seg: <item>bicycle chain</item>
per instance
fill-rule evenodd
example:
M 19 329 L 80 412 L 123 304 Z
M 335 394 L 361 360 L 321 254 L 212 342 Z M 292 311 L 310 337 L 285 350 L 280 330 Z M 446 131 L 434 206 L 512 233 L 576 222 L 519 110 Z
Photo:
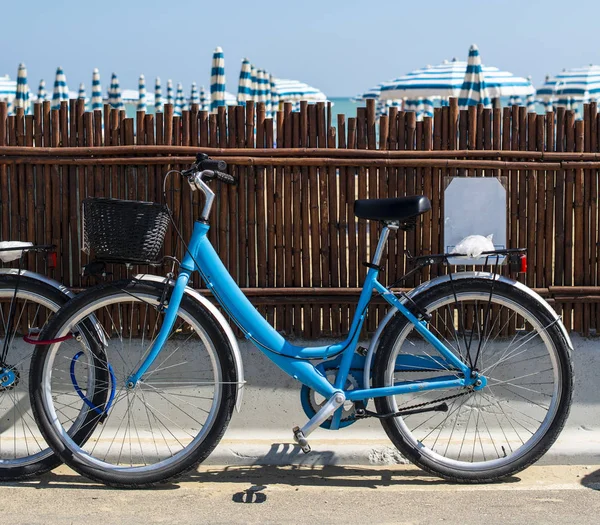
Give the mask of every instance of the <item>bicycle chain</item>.
M 472 388 L 466 391 L 453 395 L 441 398 L 431 401 L 429 401 L 402 408 L 402 409 L 397 412 L 397 417 L 401 417 L 403 412 L 413 410 L 429 405 L 457 398 L 475 392 Z M 386 415 L 382 415 L 365 409 L 363 416 L 358 416 L 358 418 L 363 419 L 367 417 L 376 417 L 378 418 L 389 417 L 396 414 Z

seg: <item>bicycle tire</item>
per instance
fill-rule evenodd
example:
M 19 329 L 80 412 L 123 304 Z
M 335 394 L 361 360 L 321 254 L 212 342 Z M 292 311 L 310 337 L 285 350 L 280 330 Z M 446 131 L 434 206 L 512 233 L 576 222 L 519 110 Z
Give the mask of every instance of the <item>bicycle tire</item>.
M 539 301 L 513 285 L 498 281 L 494 284 L 492 308 L 485 318 L 485 299 L 490 296 L 491 279 L 473 278 L 440 283 L 413 298 L 418 305 L 434 316 L 428 326 L 439 335 L 448 334 L 444 341 L 455 348 L 464 361 L 468 362 L 467 351 L 467 339 L 457 336 L 462 322 L 462 333 L 473 336 L 483 344 L 480 364 L 485 365 L 482 371 L 488 382 L 481 391 L 463 394 L 459 389 L 422 393 L 399 404 L 394 396 L 374 399 L 378 414 L 394 413 L 403 408 L 429 402 L 431 408 L 449 396 L 447 412 L 434 412 L 382 419 L 383 428 L 397 449 L 412 462 L 428 472 L 454 482 L 477 483 L 492 482 L 516 474 L 541 458 L 556 440 L 567 419 L 572 397 L 573 377 L 569 346 L 555 320 Z M 373 378 L 374 386 L 388 386 L 399 375 L 420 380 L 419 373 L 394 370 L 396 357 L 405 348 L 411 348 L 414 355 L 423 355 L 424 343 L 412 333 L 413 326 L 402 314 L 397 314 L 385 329 L 375 358 Z M 448 370 L 433 372 L 430 367 L 426 377 L 447 374 Z M 480 326 L 487 318 L 490 322 L 488 336 Z M 468 328 L 469 308 L 472 312 L 472 327 Z M 525 395 L 531 396 L 530 405 L 524 406 Z M 500 342 L 490 341 L 495 331 Z M 450 306 L 455 303 L 455 295 L 462 307 Z M 510 332 L 514 322 L 515 336 Z M 471 418 L 476 429 L 471 430 Z M 475 319 L 480 329 L 475 330 Z M 547 413 L 543 412 L 548 401 Z M 516 312 L 511 316 L 509 308 Z M 458 443 L 461 433 L 463 441 Z
M 112 486 L 127 488 L 143 487 L 166 482 L 194 468 L 212 452 L 225 432 L 235 404 L 237 379 L 232 350 L 224 332 L 205 307 L 187 296 L 183 298 L 178 313 L 179 319 L 161 353 L 131 395 L 125 387 L 125 380 L 147 350 L 146 346 L 153 338 L 133 337 L 132 327 L 153 327 L 155 336 L 160 321 L 152 321 L 152 315 L 161 316 L 157 306 L 162 304 L 164 284 L 129 280 L 99 285 L 80 294 L 54 318 L 43 334 L 43 338 L 52 338 L 65 332 L 91 314 L 105 320 L 107 345 L 103 349 L 96 338 L 81 337 L 76 350 L 72 340 L 36 349 L 32 364 L 33 389 L 32 394 L 34 412 L 45 438 L 60 458 L 76 471 L 90 479 Z M 90 435 L 79 441 L 68 435 L 58 415 L 61 394 L 57 395 L 52 383 L 53 360 L 61 352 L 68 356 L 75 352 L 83 351 L 111 363 L 118 391 L 102 425 L 95 425 Z M 213 388 L 215 396 L 205 421 L 201 422 L 186 412 L 191 404 L 200 412 L 204 397 L 195 394 L 196 390 L 206 393 L 211 386 L 193 373 L 197 371 L 190 359 L 197 361 L 206 353 L 195 348 L 192 354 L 186 344 L 194 334 L 207 346 L 208 361 L 215 367 Z M 182 421 L 187 415 L 199 424 L 198 432 L 192 437 L 193 424 Z M 125 312 L 131 316 L 128 341 L 123 327 L 127 320 L 121 314 Z M 176 378 L 169 378 L 171 368 L 180 375 Z M 134 311 L 142 312 L 145 307 L 145 315 L 134 318 Z M 181 356 L 182 362 L 171 360 L 173 355 Z M 120 337 L 112 336 L 121 327 Z M 180 344 L 178 337 L 186 337 L 190 336 Z M 169 414 L 159 402 L 173 412 Z M 113 321 L 121 318 L 119 327 Z M 117 354 L 127 357 L 120 361 Z

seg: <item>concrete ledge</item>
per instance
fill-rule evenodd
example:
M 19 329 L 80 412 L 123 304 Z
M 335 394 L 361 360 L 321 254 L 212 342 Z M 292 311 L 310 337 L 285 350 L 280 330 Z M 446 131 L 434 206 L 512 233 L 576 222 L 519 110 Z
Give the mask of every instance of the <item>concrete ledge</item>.
M 389 465 L 409 463 L 397 450 L 382 432 L 383 438 L 376 433 L 363 433 L 353 432 L 352 439 L 324 439 L 320 437 L 309 439 L 312 449 L 312 453 L 304 454 L 298 446 L 292 443 L 291 429 L 286 436 L 273 434 L 271 438 L 264 436 L 256 440 L 253 435 L 248 435 L 248 439 L 232 438 L 225 437 L 204 464 L 211 465 L 300 465 L 304 466 L 321 465 Z M 540 460 L 539 464 L 556 465 L 600 464 L 600 430 L 592 432 L 580 430 L 565 429 L 548 453 Z
M 216 465 L 276 465 L 295 464 L 302 465 L 399 464 L 407 462 L 392 445 L 377 420 L 360 421 L 347 428 L 335 432 L 319 429 L 311 435 L 309 441 L 314 452 L 305 455 L 293 442 L 291 428 L 307 422 L 299 401 L 299 383 L 288 377 L 248 342 L 240 342 L 247 381 L 241 413 L 235 413 L 223 440 L 205 463 Z M 588 339 L 573 335 L 575 375 L 575 394 L 568 423 L 555 445 L 541 460 L 542 464 L 600 463 L 600 339 Z

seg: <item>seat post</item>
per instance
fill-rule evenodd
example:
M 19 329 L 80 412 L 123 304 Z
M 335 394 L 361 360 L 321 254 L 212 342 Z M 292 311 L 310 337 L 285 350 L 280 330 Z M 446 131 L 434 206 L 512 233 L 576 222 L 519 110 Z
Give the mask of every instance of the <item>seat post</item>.
M 382 230 L 375 253 L 372 259 L 371 264 L 375 266 L 379 266 L 385 245 L 387 242 L 390 230 L 398 230 L 399 226 L 398 222 L 394 221 L 384 222 L 384 227 Z

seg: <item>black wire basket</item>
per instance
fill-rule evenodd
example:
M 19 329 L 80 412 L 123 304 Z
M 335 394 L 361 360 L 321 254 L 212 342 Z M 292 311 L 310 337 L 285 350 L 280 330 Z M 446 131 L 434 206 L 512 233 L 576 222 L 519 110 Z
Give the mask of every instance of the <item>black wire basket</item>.
M 170 220 L 168 209 L 165 205 L 149 202 L 136 201 L 105 198 L 87 198 L 82 201 L 82 227 L 83 251 L 102 261 L 120 263 L 141 264 L 154 263 L 161 249 Z

